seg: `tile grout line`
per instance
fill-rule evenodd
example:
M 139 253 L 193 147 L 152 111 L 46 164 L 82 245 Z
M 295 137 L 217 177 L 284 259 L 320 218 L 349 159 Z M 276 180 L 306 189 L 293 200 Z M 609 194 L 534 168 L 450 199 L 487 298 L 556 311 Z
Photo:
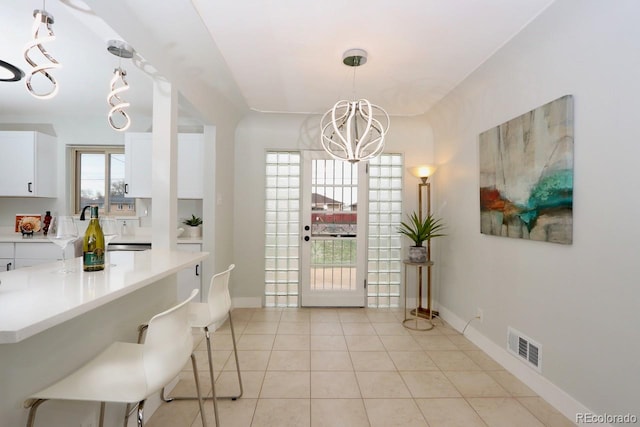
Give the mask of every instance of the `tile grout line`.
M 446 337 L 446 341 L 452 343 L 455 348 L 449 351 L 458 351 L 470 358 L 472 362 L 480 368 L 479 372 L 489 376 L 500 388 L 505 391 L 506 396 L 499 396 L 499 398 L 511 400 L 516 403 L 519 407 L 524 409 L 537 421 L 544 425 L 546 425 L 544 420 L 536 415 L 531 409 L 520 401 L 520 397 L 529 397 L 541 399 L 537 394 L 530 396 L 520 396 L 514 393 L 520 389 L 516 388 L 512 391 L 502 384 L 487 372 L 507 371 L 501 365 L 497 365 L 500 369 L 486 369 L 492 365 L 480 365 L 475 359 L 471 359 L 469 352 L 475 350 L 464 347 L 465 344 L 459 340 L 452 339 L 453 335 L 464 337 L 464 335 L 458 334 L 440 333 L 439 336 Z M 383 335 L 385 331 L 390 332 L 387 328 L 379 331 L 374 327 L 374 323 L 394 323 L 389 321 L 379 322 L 372 322 L 369 317 L 367 323 L 375 331 L 375 335 L 381 342 L 386 356 L 392 363 L 394 370 L 388 372 L 394 372 L 400 376 L 403 384 L 409 392 L 411 400 L 418 410 L 424 422 L 428 425 L 428 421 L 417 401 L 421 399 L 443 399 L 437 396 L 425 398 L 415 397 L 402 374 L 397 362 L 391 356 L 389 348 L 395 346 L 395 342 L 385 344 L 381 337 L 392 336 L 397 335 Z M 261 400 L 269 400 L 266 398 L 261 397 L 265 378 L 276 347 L 276 341 L 278 336 L 291 335 L 291 334 L 279 334 L 280 328 L 283 322 L 288 323 L 282 320 L 283 312 L 282 310 L 276 320 L 277 326 L 273 340 L 270 345 L 269 353 L 258 392 L 251 416 L 251 423 L 255 422 L 258 406 Z M 341 336 L 344 341 L 348 355 L 348 359 L 351 364 L 350 370 L 345 372 L 350 372 L 354 375 L 360 396 L 361 397 L 352 399 L 360 401 L 364 408 L 364 412 L 367 421 L 371 426 L 370 414 L 366 409 L 365 400 L 363 393 L 361 384 L 358 378 L 352 352 L 347 343 L 347 335 L 345 335 L 345 323 L 366 323 L 364 322 L 343 322 L 339 316 L 337 322 L 340 324 Z M 432 360 L 435 369 L 432 371 L 441 373 L 451 384 L 454 389 L 459 393 L 461 401 L 465 402 L 482 423 L 487 426 L 487 421 L 482 417 L 478 411 L 470 402 L 471 399 L 488 399 L 497 398 L 494 396 L 464 396 L 456 384 L 452 382 L 446 372 L 468 371 L 464 369 L 460 370 L 454 369 L 443 370 L 443 368 Z M 304 323 L 308 323 L 307 333 L 301 334 L 293 334 L 303 336 L 308 338 L 308 366 L 309 396 L 308 400 L 309 410 L 309 423 L 311 426 L 313 421 L 312 408 L 314 400 L 312 390 L 312 357 L 313 351 L 311 347 L 312 333 L 312 328 L 311 315 L 306 318 Z M 418 336 L 424 336 L 427 334 L 410 334 L 412 341 L 416 342 L 420 348 L 420 353 L 429 359 L 429 355 L 423 344 L 417 341 Z M 273 321 L 270 316 L 265 315 L 263 319 L 255 319 L 254 322 L 262 322 Z M 379 400 L 406 399 L 399 397 L 390 398 L 378 397 L 371 397 L 372 400 L 381 399 Z M 231 358 L 229 354 L 225 363 L 218 373 L 218 380 L 224 370 L 224 366 Z M 344 400 L 353 398 L 337 398 L 330 396 L 316 398 L 319 399 L 337 399 Z M 247 323 L 251 323 L 254 314 L 261 312 L 256 309 L 246 321 Z M 198 417 L 196 413 L 190 426 L 197 422 Z M 301 322 L 299 318 L 291 318 L 290 321 Z M 237 336 L 239 341 L 244 334 L 244 327 L 243 332 Z M 396 351 L 407 351 L 411 352 L 412 350 L 393 350 Z M 319 349 L 318 351 L 328 351 L 330 350 Z M 398 341 L 397 345 L 405 345 Z M 431 351 L 445 351 L 436 349 Z M 418 371 L 425 371 L 425 369 L 418 369 Z M 332 369 L 325 372 L 334 372 Z M 293 327 L 290 331 L 296 331 Z M 545 413 L 536 411 L 542 415 Z M 447 328 L 443 324 L 441 327 Z M 476 350 L 482 353 L 482 350 Z

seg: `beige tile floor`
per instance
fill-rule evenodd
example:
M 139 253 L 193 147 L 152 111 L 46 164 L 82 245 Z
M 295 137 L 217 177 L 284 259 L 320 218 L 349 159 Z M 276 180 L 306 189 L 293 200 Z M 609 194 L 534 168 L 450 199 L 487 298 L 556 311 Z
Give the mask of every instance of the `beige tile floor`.
M 499 426 L 512 427 L 545 426 L 555 427 L 575 425 L 455 330 L 438 320 L 431 331 L 412 331 L 402 327 L 403 310 L 383 309 L 235 309 L 232 314 L 237 337 L 245 395 L 237 401 L 219 400 L 221 426 L 284 427 L 306 427 L 412 426 L 447 427 Z M 230 330 L 227 322 L 213 336 L 214 362 L 217 395 L 238 393 Z M 175 401 L 161 406 L 147 423 L 148 427 L 202 427 L 196 401 Z M 205 342 L 198 333 L 196 352 L 202 385 L 210 393 Z M 193 392 L 193 378 L 189 363 L 173 393 Z M 206 401 L 205 410 L 209 426 L 215 426 L 211 401 Z

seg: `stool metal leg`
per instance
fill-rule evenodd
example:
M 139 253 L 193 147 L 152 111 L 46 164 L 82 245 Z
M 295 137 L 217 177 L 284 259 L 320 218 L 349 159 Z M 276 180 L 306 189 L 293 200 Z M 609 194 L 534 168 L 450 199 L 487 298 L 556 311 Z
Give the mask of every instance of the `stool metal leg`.
M 99 421 L 99 427 L 103 427 L 104 425 L 105 406 L 106 404 L 105 402 L 101 402 L 100 406 Z
M 166 402 L 167 403 L 171 402 L 175 399 L 173 397 L 169 397 L 165 395 L 165 388 L 164 386 L 161 390 L 161 397 L 162 401 Z
M 127 427 L 128 425 L 128 420 L 130 416 L 133 411 L 131 408 L 131 404 L 127 403 L 125 409 L 124 427 Z M 135 410 L 135 407 L 134 408 Z
M 231 331 L 237 375 L 238 377 L 238 382 L 240 391 L 238 395 L 232 396 L 216 396 L 215 399 L 225 399 L 236 400 L 242 397 L 243 393 L 243 386 L 241 376 L 241 370 L 239 364 L 239 359 L 234 327 L 232 321 L 231 312 L 230 310 L 228 315 Z M 210 377 L 214 379 L 213 366 L 210 338 L 210 332 L 206 326 L 204 329 L 207 346 L 207 351 L 210 370 Z M 166 396 L 164 387 L 161 391 L 161 397 L 164 402 L 170 402 L 174 400 L 193 400 L 196 398 L 189 396 Z M 215 395 L 215 391 L 213 391 L 213 397 L 204 397 L 203 400 L 209 400 L 213 399 Z M 212 391 L 214 387 L 212 383 Z
M 191 356 L 192 366 L 194 375 L 194 379 L 196 387 L 197 396 L 201 418 L 202 423 L 203 427 L 207 427 L 207 424 L 203 404 L 203 400 L 202 398 L 200 385 L 198 375 L 197 365 L 195 356 L 192 352 Z M 220 426 L 218 418 L 217 407 L 215 399 L 214 398 L 214 408 L 216 424 L 216 427 Z
M 144 406 L 145 400 L 138 402 L 137 409 L 137 416 L 136 418 L 138 427 L 143 427 L 144 425 Z
M 217 401 L 215 389 L 215 377 L 213 369 L 213 363 L 211 353 L 210 337 L 210 333 L 208 327 L 205 327 L 204 329 L 207 345 L 208 360 L 209 366 L 209 370 L 212 392 L 212 396 L 211 398 L 213 402 L 215 420 L 216 422 L 216 426 L 220 426 L 219 419 Z
M 230 326 L 234 351 L 239 387 L 240 391 L 238 396 L 232 396 L 218 397 L 221 398 L 225 398 L 235 400 L 242 397 L 243 393 L 243 386 L 241 376 L 241 369 L 240 369 L 238 353 L 236 340 L 234 327 L 232 321 L 231 311 L 229 311 L 228 315 Z
M 231 331 L 235 362 L 238 379 L 239 389 L 239 394 L 234 396 L 217 396 L 217 399 L 236 400 L 242 397 L 243 393 L 243 386 L 241 376 L 241 370 L 239 364 L 239 359 L 237 345 L 234 328 L 232 320 L 231 311 L 229 311 L 228 316 Z M 211 373 L 213 373 L 212 362 L 212 356 L 210 344 L 210 337 L 209 333 L 208 328 L 205 328 L 205 337 L 207 341 L 207 346 L 210 369 Z
M 35 417 L 36 413 L 38 407 L 48 399 L 35 399 L 25 404 L 31 409 L 29 411 L 27 423 L 27 427 L 33 427 L 35 421 Z

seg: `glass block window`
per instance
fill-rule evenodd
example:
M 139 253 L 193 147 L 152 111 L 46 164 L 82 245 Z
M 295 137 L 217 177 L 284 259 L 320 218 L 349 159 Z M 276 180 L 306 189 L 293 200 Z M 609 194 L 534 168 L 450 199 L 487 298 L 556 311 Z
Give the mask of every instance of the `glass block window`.
M 265 307 L 298 307 L 300 257 L 299 253 L 300 235 L 300 185 L 301 157 L 299 152 L 266 152 L 265 231 Z
M 400 307 L 401 275 L 402 262 L 401 257 L 401 235 L 396 231 L 402 219 L 402 196 L 403 158 L 402 154 L 383 154 L 369 162 L 369 204 L 368 245 L 368 282 L 367 303 L 369 307 Z

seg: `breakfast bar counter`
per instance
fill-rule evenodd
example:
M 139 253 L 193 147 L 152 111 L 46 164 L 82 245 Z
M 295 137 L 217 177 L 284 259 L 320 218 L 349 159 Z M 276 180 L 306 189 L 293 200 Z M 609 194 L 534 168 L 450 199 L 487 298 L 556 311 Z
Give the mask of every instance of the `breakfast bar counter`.
M 81 258 L 68 259 L 65 268 L 75 270 L 70 273 L 59 273 L 63 266 L 60 261 L 0 273 L 0 426 L 25 426 L 27 412 L 22 405 L 26 396 L 75 370 L 111 343 L 117 341 L 136 342 L 137 326 L 148 321 L 153 316 L 176 303 L 177 272 L 191 267 L 209 256 L 207 252 L 189 252 L 152 249 L 133 252 L 108 252 L 105 270 L 97 272 L 83 272 Z M 47 427 L 91 424 L 95 419 L 98 409 L 95 405 L 52 403 L 43 406 L 38 417 L 47 420 Z M 105 426 L 121 425 L 120 413 L 125 408 L 107 404 L 107 415 Z
M 107 262 L 114 265 L 107 265 L 105 270 L 97 272 L 83 272 L 80 257 L 67 261 L 66 268 L 74 271 L 69 273 L 60 273 L 62 261 L 0 273 L 0 344 L 18 342 L 49 328 L 71 319 L 128 294 L 164 277 L 196 264 L 208 256 L 204 251 L 199 253 L 153 250 L 132 252 L 110 252 L 107 257 Z

